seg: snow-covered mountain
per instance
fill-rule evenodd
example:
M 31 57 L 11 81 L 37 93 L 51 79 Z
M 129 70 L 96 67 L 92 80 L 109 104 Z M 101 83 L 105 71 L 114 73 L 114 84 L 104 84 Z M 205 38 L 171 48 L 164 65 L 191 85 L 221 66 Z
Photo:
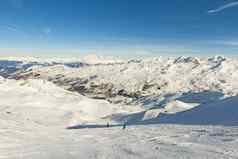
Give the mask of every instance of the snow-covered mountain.
M 114 62 L 104 63 L 90 64 L 86 61 L 77 63 L 60 63 L 56 62 L 46 63 L 27 63 L 26 65 L 31 67 L 27 69 L 19 69 L 19 64 L 12 68 L 13 67 L 2 68 L 5 77 L 6 71 L 9 78 L 20 79 L 38 78 L 50 81 L 71 91 L 75 91 L 88 97 L 100 99 L 105 99 L 113 103 L 133 104 L 140 105 L 150 108 L 157 106 L 162 106 L 166 103 L 178 99 L 186 100 L 189 103 L 201 103 L 212 102 L 224 96 L 236 96 L 238 93 L 238 83 L 236 82 L 238 79 L 238 60 L 216 56 L 218 57 L 206 58 L 187 57 L 171 58 L 151 58 L 140 60 L 124 60 L 119 63 L 115 60 Z M 18 71 L 12 71 L 15 67 Z M 194 94 L 199 97 L 190 96 Z
M 39 79 L 52 82 L 64 89 L 72 92 L 76 92 L 84 96 L 95 99 L 107 100 L 110 103 L 122 105 L 129 105 L 137 107 L 143 107 L 145 111 L 158 108 L 160 112 L 174 113 L 190 109 L 199 105 L 213 103 L 228 97 L 237 96 L 238 92 L 238 70 L 238 59 L 234 59 L 217 56 L 209 58 L 186 57 L 170 58 L 157 57 L 157 58 L 138 59 L 124 60 L 108 57 L 107 58 L 90 55 L 77 62 L 70 62 L 69 60 L 65 63 L 59 60 L 44 61 L 35 59 L 28 59 L 21 61 L 16 61 L 4 60 L 0 61 L 1 70 L 0 75 L 11 79 L 22 80 Z
M 190 158 L 191 154 L 195 158 L 238 158 L 237 143 L 237 128 L 232 126 L 238 126 L 238 102 L 237 98 L 238 88 L 238 60 L 221 57 L 205 58 L 186 57 L 172 58 L 154 58 L 130 60 L 106 60 L 102 57 L 96 58 L 91 56 L 92 61 L 66 61 L 16 60 L 8 59 L 0 60 L 0 158 L 99 158 L 155 158 Z M 127 126 L 126 130 L 120 129 L 125 122 Z
M 65 127 L 69 126 L 73 124 L 92 123 L 98 123 L 102 122 L 105 123 L 107 119 L 103 120 L 106 116 L 113 114 L 128 114 L 128 113 L 141 111 L 140 107 L 134 107 L 123 105 L 113 105 L 106 101 L 100 100 L 96 100 L 90 99 L 79 94 L 65 90 L 53 84 L 53 83 L 42 80 L 33 79 L 25 80 L 18 80 L 18 81 L 1 78 L 0 81 L 0 96 L 1 100 L 0 104 L 5 112 L 13 112 L 17 110 L 20 112 L 27 110 L 27 112 L 31 111 L 31 113 L 24 116 L 24 118 L 27 116 L 35 120 L 43 120 L 40 118 L 44 117 L 48 119 L 48 123 Z M 61 122 L 54 122 L 55 119 L 62 120 Z M 54 109 L 54 114 L 48 113 L 46 112 L 50 112 Z M 40 113 L 37 115 L 34 113 Z M 41 113 L 39 112 L 44 111 Z

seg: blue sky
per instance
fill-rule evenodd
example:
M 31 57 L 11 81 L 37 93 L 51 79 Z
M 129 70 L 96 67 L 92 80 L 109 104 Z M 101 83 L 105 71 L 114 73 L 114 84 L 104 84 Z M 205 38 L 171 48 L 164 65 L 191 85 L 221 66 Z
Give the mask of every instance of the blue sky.
M 0 55 L 12 54 L 55 55 L 78 55 L 90 53 L 125 56 L 149 56 L 166 55 L 171 56 L 176 55 L 198 55 L 202 56 L 207 55 L 221 54 L 231 56 L 238 54 L 238 1 L 232 0 L 199 0 L 195 1 L 181 0 L 173 0 L 169 1 L 165 0 L 2 0 L 0 7 Z

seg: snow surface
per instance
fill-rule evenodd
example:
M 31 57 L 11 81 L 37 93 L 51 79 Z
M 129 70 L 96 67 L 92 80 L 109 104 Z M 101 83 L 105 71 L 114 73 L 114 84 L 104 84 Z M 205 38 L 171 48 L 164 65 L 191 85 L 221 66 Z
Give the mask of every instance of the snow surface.
M 182 158 L 202 158 L 216 159 L 225 158 L 238 158 L 238 127 L 209 126 L 195 126 L 151 124 L 144 123 L 140 125 L 128 125 L 126 130 L 122 130 L 121 124 L 112 118 L 104 118 L 111 114 L 116 114 L 122 117 L 126 115 L 132 117 L 137 112 L 144 111 L 138 107 L 114 105 L 102 100 L 93 100 L 75 93 L 67 91 L 49 82 L 42 80 L 10 80 L 1 78 L 0 87 L 0 123 L 1 127 L 0 132 L 0 159 L 16 159 L 21 158 L 28 159 L 75 158 L 91 158 L 96 159 L 117 158 L 139 158 L 152 159 L 163 158 L 167 159 Z M 65 129 L 70 126 L 75 124 L 82 125 L 76 129 Z M 154 120 L 157 118 L 149 118 L 145 115 L 143 120 Z M 105 128 L 108 120 L 112 126 L 109 128 Z M 228 103 L 234 101 L 228 99 Z M 184 108 L 187 105 L 182 104 Z M 222 106 L 224 111 L 225 106 Z
M 56 122 L 56 126 L 60 124 L 63 126 L 67 126 L 66 123 L 73 124 L 72 122 L 76 122 L 78 124 L 86 122 L 95 122 L 99 123 L 100 119 L 109 115 L 116 113 L 128 113 L 140 111 L 140 107 L 135 107 L 123 105 L 118 106 L 112 105 L 106 101 L 100 100 L 93 100 L 78 94 L 67 91 L 62 88 L 58 87 L 52 83 L 42 80 L 17 80 L 19 81 L 11 80 L 6 80 L 0 83 L 0 90 L 1 103 L 0 103 L 5 111 L 9 111 L 14 110 L 24 111 L 24 109 L 28 109 L 26 113 L 33 109 L 36 110 L 39 115 L 30 113 L 29 118 L 38 118 L 46 117 L 50 123 L 50 119 L 52 119 L 51 115 L 46 112 L 51 112 L 58 116 L 56 119 L 62 120 L 62 122 Z M 53 109 L 55 113 L 51 111 Z M 53 124 L 56 121 L 52 121 Z M 44 111 L 41 113 L 39 112 Z
M 0 74 L 13 79 L 0 77 L 0 159 L 14 159 L 23 158 L 29 159 L 56 158 L 63 159 L 68 158 L 103 159 L 136 158 L 155 159 L 160 158 L 170 159 L 179 158 L 183 159 L 188 158 L 203 159 L 238 158 L 238 96 L 238 86 L 237 82 L 238 76 L 238 60 L 221 57 L 205 58 L 186 57 L 174 58 L 156 58 L 122 61 L 111 58 L 106 59 L 92 55 L 79 62 L 69 60 L 67 64 L 63 62 L 47 61 L 0 61 Z M 85 92 L 70 91 L 71 86 L 84 87 Z M 95 95 L 103 100 L 87 98 L 91 95 Z M 127 123 L 127 127 L 124 131 L 122 127 L 123 123 Z M 82 68 L 81 62 L 85 63 Z M 106 128 L 109 122 L 110 127 Z M 117 104 L 112 103 L 117 100 Z
M 193 125 L 197 124 L 202 125 L 233 125 L 238 126 L 238 96 L 234 97 L 232 97 L 210 104 L 201 105 L 197 107 L 196 108 L 170 115 L 164 115 L 158 119 L 161 122 L 169 123 L 184 124 L 188 124 Z

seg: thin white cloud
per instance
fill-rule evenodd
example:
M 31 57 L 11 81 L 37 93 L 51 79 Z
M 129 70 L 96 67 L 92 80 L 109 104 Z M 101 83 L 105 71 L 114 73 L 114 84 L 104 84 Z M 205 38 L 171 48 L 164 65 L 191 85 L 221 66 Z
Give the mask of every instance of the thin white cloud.
M 29 38 L 31 35 L 32 34 L 28 34 L 30 33 L 24 31 L 23 29 L 18 26 L 14 25 L 8 25 L 4 28 L 7 30 L 11 32 L 18 33 L 19 33 L 24 36 Z
M 47 27 L 42 30 L 43 34 L 47 35 L 51 33 L 52 31 L 53 30 L 49 27 Z
M 224 10 L 232 7 L 238 6 L 238 1 L 230 3 L 229 3 L 225 5 L 218 7 L 217 9 L 209 10 L 208 13 L 216 13 Z
M 234 47 L 238 47 L 238 41 L 234 41 L 236 40 L 232 41 L 215 41 L 215 45 L 216 44 L 227 46 Z
M 33 29 L 26 31 L 27 30 L 23 28 L 23 27 L 12 24 L 8 25 L 3 28 L 8 31 L 9 32 L 10 32 L 14 33 L 18 35 L 20 34 L 24 36 L 24 37 L 31 38 L 33 37 L 44 38 L 51 33 L 52 33 L 52 28 L 48 27 L 35 29 L 35 30 Z
M 12 26 L 7 26 L 7 28 L 6 26 L 7 30 L 14 32 L 20 32 L 16 27 Z
M 224 44 L 232 46 L 238 46 L 238 41 L 232 41 L 228 42 L 225 42 Z

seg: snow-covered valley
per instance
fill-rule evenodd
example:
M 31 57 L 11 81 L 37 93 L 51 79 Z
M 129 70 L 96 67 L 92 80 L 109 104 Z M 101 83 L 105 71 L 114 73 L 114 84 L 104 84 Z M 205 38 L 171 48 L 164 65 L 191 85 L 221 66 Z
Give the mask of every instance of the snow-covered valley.
M 70 60 L 62 61 L 53 60 L 49 61 L 29 60 L 23 59 L 19 60 L 9 59 L 0 60 L 0 158 L 30 158 L 96 158 L 100 159 L 113 158 L 144 158 L 149 159 L 166 158 L 238 158 L 238 96 L 238 60 L 220 57 L 204 58 L 185 57 L 173 58 L 151 58 L 140 60 L 128 60 L 93 57 L 75 61 Z M 127 127 L 124 131 L 122 128 L 124 123 Z

